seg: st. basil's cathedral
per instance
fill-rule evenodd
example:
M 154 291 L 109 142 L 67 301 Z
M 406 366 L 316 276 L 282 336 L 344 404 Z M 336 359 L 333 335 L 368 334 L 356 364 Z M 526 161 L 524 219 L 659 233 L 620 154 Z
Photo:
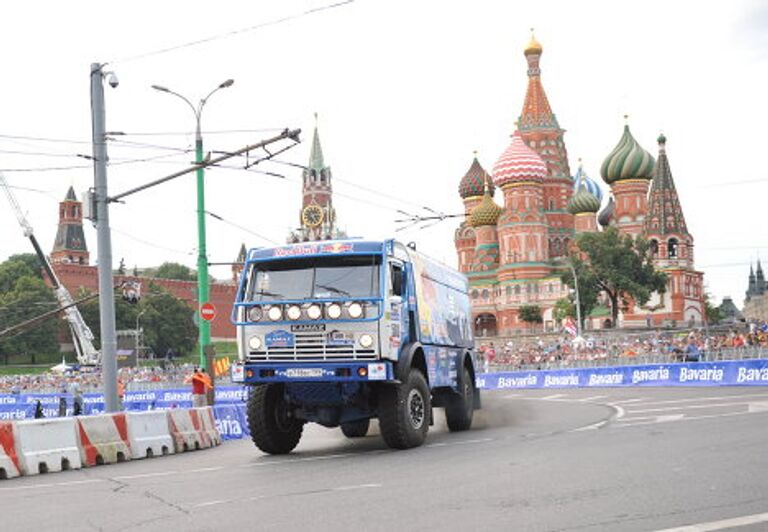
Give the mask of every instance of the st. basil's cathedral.
M 557 300 L 569 297 L 569 288 L 560 282 L 560 272 L 578 234 L 613 226 L 624 234 L 649 240 L 655 268 L 668 274 L 668 287 L 663 295 L 655 294 L 645 305 L 621 309 L 618 324 L 610 323 L 610 312 L 603 305 L 585 319 L 586 328 L 700 325 L 704 315 L 703 274 L 694 268 L 693 239 L 687 228 L 666 154 L 666 138 L 660 134 L 656 159 L 637 142 L 626 125 L 617 145 L 604 159 L 599 173 L 611 192 L 604 202 L 602 188 L 580 166 L 572 177 L 563 132 L 550 106 L 541 80 L 540 61 L 543 48 L 533 36 L 524 51 L 528 66 L 528 85 L 522 111 L 509 145 L 493 166 L 490 174 L 484 170 L 476 156 L 459 184 L 459 193 L 464 204 L 465 220 L 456 230 L 455 238 L 459 267 L 469 278 L 476 334 L 480 336 L 507 335 L 528 329 L 528 325 L 519 318 L 519 309 L 528 304 L 541 308 L 545 330 L 556 330 L 553 312 Z M 503 206 L 497 205 L 493 198 L 496 189 L 501 191 Z

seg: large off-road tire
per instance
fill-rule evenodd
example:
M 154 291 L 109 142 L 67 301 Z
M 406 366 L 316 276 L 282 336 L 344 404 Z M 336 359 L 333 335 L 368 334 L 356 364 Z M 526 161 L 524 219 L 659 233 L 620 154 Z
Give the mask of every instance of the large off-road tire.
M 379 403 L 379 418 L 380 430 L 385 442 L 389 447 L 399 449 L 406 449 L 420 446 L 425 440 L 430 422 L 431 405 L 430 400 L 430 391 L 424 375 L 418 369 L 411 369 L 406 380 L 400 384 L 383 387 Z
M 256 446 L 265 453 L 274 454 L 286 454 L 293 450 L 299 442 L 303 429 L 303 421 L 290 417 L 284 398 L 282 384 L 268 384 L 251 387 L 249 395 L 247 414 L 249 427 L 252 439 Z
M 341 430 L 344 435 L 349 438 L 360 438 L 366 436 L 368 432 L 370 424 L 370 419 L 363 419 L 345 423 L 341 423 Z
M 447 403 L 445 409 L 446 419 L 449 430 L 453 432 L 460 431 L 464 431 L 470 429 L 472 423 L 474 410 L 474 388 L 470 371 L 465 365 L 462 370 L 458 393 L 452 394 L 448 397 Z

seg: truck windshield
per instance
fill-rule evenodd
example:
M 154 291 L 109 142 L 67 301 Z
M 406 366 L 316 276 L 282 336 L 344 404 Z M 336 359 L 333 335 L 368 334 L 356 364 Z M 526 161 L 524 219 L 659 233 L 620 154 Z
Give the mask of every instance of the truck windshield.
M 273 301 L 380 297 L 379 270 L 381 259 L 380 255 L 353 256 L 315 257 L 255 263 L 251 268 L 247 297 L 247 301 Z

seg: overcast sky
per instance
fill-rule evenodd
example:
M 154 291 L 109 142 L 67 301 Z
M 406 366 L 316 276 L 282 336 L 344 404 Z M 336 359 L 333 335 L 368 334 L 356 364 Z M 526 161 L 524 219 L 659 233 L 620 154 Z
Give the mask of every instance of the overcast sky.
M 457 264 L 452 238 L 458 219 L 397 232 L 400 211 L 428 216 L 423 207 L 447 214 L 463 212 L 457 186 L 475 151 L 488 171 L 505 148 L 521 110 L 527 83 L 524 49 L 532 26 L 544 49 L 541 64 L 544 87 L 565 135 L 572 172 L 581 156 L 587 173 L 598 179 L 600 163 L 620 139 L 625 112 L 637 142 L 655 156 L 657 134 L 665 132 L 669 159 L 689 229 L 695 238 L 696 267 L 705 272 L 706 289 L 718 300 L 729 294 L 741 305 L 750 263 L 761 256 L 767 267 L 765 125 L 768 118 L 768 2 L 762 1 L 597 1 L 474 2 L 362 0 L 268 25 L 330 3 L 320 0 L 181 2 L 127 2 L 14 2 L 6 6 L 0 24 L 3 72 L 0 106 L 0 164 L 46 252 L 52 248 L 58 217 L 57 206 L 71 184 L 79 194 L 94 184 L 91 162 L 76 155 L 90 153 L 89 67 L 92 62 L 108 62 L 121 80 L 118 89 L 106 88 L 107 131 L 124 132 L 109 143 L 109 191 L 113 194 L 186 167 L 192 159 L 194 116 L 182 100 L 150 89 L 151 84 L 164 85 L 196 101 L 229 77 L 236 83 L 212 97 L 202 112 L 205 150 L 231 151 L 263 139 L 286 127 L 303 129 L 303 143 L 279 157 L 283 162 L 306 163 L 316 111 L 326 161 L 332 168 L 338 222 L 352 236 L 379 238 L 395 235 L 449 264 Z M 280 242 L 299 224 L 300 169 L 271 163 L 256 168 L 284 175 L 285 179 L 242 170 L 244 159 L 232 159 L 227 166 L 207 171 L 207 208 L 228 222 L 208 218 L 208 249 L 210 262 L 233 261 L 242 242 L 250 247 Z M 111 206 L 113 264 L 144 267 L 171 261 L 196 266 L 195 176 L 189 175 Z M 0 259 L 31 250 L 4 198 L 0 199 Z M 86 237 L 93 264 L 96 258 L 96 231 L 86 222 Z M 229 267 L 211 269 L 218 278 L 228 278 Z

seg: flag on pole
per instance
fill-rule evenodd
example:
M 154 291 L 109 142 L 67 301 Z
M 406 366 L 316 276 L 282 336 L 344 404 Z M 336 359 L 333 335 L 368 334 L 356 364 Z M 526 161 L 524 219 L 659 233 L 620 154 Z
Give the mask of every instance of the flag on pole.
M 566 318 L 563 324 L 563 330 L 567 333 L 575 337 L 577 333 L 577 329 L 576 325 L 573 320 L 569 317 L 567 318 Z

